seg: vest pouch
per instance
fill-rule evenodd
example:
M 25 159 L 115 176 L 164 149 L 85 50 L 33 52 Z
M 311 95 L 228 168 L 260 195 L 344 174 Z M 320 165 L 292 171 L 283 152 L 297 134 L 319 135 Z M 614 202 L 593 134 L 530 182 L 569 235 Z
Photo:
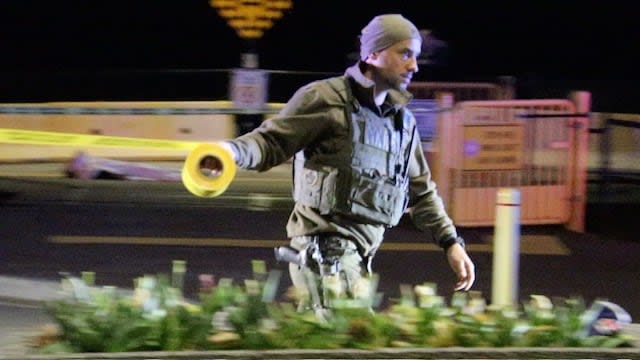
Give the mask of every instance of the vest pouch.
M 335 193 L 338 170 L 335 168 L 324 166 L 319 169 L 302 168 L 300 173 L 295 182 L 294 200 L 302 204 L 318 209 L 322 215 L 329 214 L 333 208 L 335 203 Z
M 406 190 L 402 187 L 398 187 L 380 180 L 369 178 L 365 176 L 356 176 L 349 201 L 351 214 L 370 222 L 392 226 L 397 225 L 405 209 L 407 203 Z

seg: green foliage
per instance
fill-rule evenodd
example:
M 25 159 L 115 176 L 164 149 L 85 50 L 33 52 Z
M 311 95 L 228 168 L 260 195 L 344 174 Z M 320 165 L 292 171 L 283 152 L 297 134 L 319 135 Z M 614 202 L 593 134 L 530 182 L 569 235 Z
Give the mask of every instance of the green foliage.
M 166 276 L 137 278 L 134 294 L 121 293 L 112 288 L 83 287 L 81 283 L 75 281 L 75 298 L 48 304 L 47 309 L 55 320 L 60 330 L 57 342 L 44 344 L 39 353 L 82 352 L 173 351 L 186 350 L 233 349 L 332 349 L 347 348 L 370 349 L 389 347 L 443 347 L 452 346 L 475 347 L 506 347 L 510 346 L 533 347 L 612 347 L 631 346 L 633 339 L 627 334 L 615 333 L 610 336 L 589 336 L 585 303 L 579 299 L 558 299 L 554 302 L 536 295 L 520 309 L 487 307 L 483 298 L 477 293 L 457 293 L 448 306 L 435 292 L 435 285 L 423 284 L 412 289 L 404 285 L 401 300 L 384 311 L 374 311 L 367 305 L 374 301 L 356 302 L 337 298 L 328 318 L 321 318 L 311 311 L 300 311 L 291 303 L 273 301 L 280 273 L 266 272 L 262 264 L 253 262 L 254 279 L 246 280 L 241 287 L 229 279 L 222 279 L 216 284 L 203 287 L 198 304 L 186 303 L 179 289 L 173 288 Z
M 332 349 L 341 348 L 342 338 L 335 333 L 336 324 L 332 322 L 328 322 L 319 321 L 315 315 L 311 312 L 298 312 L 291 304 L 270 308 L 270 313 L 278 328 L 269 336 L 273 343 L 274 347 L 283 348 L 316 349 Z
M 213 289 L 211 293 L 201 294 L 202 311 L 208 313 L 212 314 L 229 306 L 233 306 L 242 303 L 246 296 L 245 292 L 241 287 L 234 285 L 230 279 L 221 279 L 218 285 Z
M 121 299 L 114 299 L 110 303 L 99 304 L 55 302 L 48 307 L 49 313 L 54 317 L 61 328 L 67 342 L 74 348 L 82 352 L 120 352 L 133 351 L 145 348 L 146 335 L 154 327 L 152 321 L 143 317 L 141 310 L 130 306 Z
M 560 299 L 551 309 L 545 308 L 544 309 L 536 308 L 533 303 L 525 304 L 524 309 L 530 328 L 524 336 L 524 342 L 533 346 L 551 346 L 578 347 L 583 346 L 588 336 L 587 329 L 587 325 L 583 320 L 586 308 L 583 302 L 579 299 L 574 299 L 564 300 Z

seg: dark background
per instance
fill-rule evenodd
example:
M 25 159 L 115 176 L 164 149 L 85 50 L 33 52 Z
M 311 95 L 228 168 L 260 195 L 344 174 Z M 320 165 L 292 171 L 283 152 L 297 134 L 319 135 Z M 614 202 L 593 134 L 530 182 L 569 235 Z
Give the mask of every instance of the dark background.
M 635 83 L 640 79 L 637 51 L 640 35 L 635 8 L 630 1 L 483 1 L 365 0 L 293 0 L 293 7 L 253 45 L 239 38 L 206 0 L 51 1 L 5 0 L 0 3 L 0 101 L 111 100 L 193 100 L 226 98 L 228 69 L 239 66 L 241 53 L 250 49 L 256 50 L 260 57 L 260 67 L 265 69 L 301 71 L 295 74 L 271 74 L 271 101 L 285 101 L 296 86 L 329 73 L 341 73 L 347 64 L 346 54 L 354 50 L 355 38 L 361 29 L 373 16 L 383 13 L 401 13 L 412 20 L 418 27 L 431 29 L 435 35 L 449 44 L 450 60 L 446 69 L 433 72 L 438 78 L 454 81 L 493 81 L 504 75 L 515 76 L 519 98 L 565 97 L 570 90 L 587 90 L 593 92 L 593 111 L 640 113 L 640 105 L 636 103 Z

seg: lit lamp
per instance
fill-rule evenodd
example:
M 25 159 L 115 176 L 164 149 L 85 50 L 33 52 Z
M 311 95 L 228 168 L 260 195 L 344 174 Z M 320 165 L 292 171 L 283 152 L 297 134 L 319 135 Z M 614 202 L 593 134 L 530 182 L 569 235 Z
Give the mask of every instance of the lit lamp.
M 275 21 L 283 16 L 283 12 L 291 8 L 292 0 L 254 0 L 250 1 L 226 0 L 210 0 L 209 4 L 217 10 L 218 14 L 226 20 L 228 25 L 234 29 L 239 37 L 245 39 L 249 49 L 241 54 L 241 68 L 233 71 L 230 78 L 230 95 L 234 108 L 243 109 L 241 113 L 236 114 L 237 135 L 241 135 L 250 131 L 260 125 L 263 120 L 263 115 L 258 112 L 265 107 L 268 95 L 268 71 L 258 69 L 259 65 L 258 55 L 255 48 L 255 41 L 263 36 L 265 30 L 269 29 L 273 26 Z
M 283 17 L 283 11 L 290 9 L 292 6 L 292 0 L 269 0 L 247 1 L 225 0 L 210 0 L 209 4 L 216 9 L 219 15 L 227 20 L 228 25 L 234 29 L 239 37 L 248 40 L 254 40 L 262 37 L 265 30 L 269 29 L 274 25 L 274 21 Z M 257 54 L 253 53 L 252 56 L 243 55 L 241 59 L 243 67 L 252 68 L 258 67 L 258 63 Z

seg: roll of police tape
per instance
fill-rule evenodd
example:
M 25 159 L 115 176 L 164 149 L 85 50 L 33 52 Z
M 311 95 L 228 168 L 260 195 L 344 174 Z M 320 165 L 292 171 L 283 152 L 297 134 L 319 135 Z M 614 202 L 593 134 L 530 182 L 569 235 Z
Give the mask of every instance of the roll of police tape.
M 182 180 L 184 185 L 192 194 L 202 197 L 214 197 L 223 193 L 228 187 L 235 176 L 237 169 L 233 158 L 229 151 L 217 144 L 213 143 L 207 144 L 200 144 L 191 151 L 188 155 L 182 170 Z
M 181 174 L 183 184 L 190 193 L 202 197 L 214 197 L 224 193 L 234 178 L 237 170 L 235 162 L 228 150 L 214 143 L 201 143 L 189 141 L 182 141 L 138 138 L 51 132 L 14 129 L 0 129 L 0 143 L 17 144 L 48 145 L 83 147 L 139 148 L 162 149 L 183 149 L 189 151 L 184 163 Z

